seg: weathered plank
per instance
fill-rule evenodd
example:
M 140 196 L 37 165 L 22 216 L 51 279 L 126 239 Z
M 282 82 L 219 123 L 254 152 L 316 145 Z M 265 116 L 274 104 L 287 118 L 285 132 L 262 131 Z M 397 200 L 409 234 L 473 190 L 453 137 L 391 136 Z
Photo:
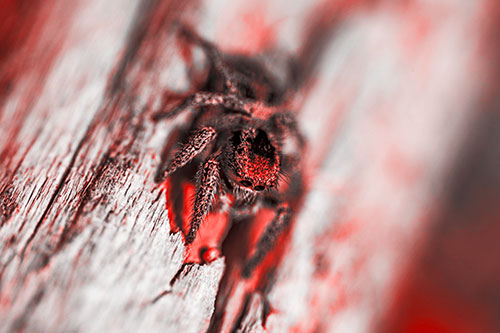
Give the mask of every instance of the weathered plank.
M 410 1 L 406 7 L 387 3 L 348 1 L 319 4 L 280 1 L 252 3 L 243 2 L 109 1 L 96 0 L 69 5 L 50 1 L 38 4 L 29 17 L 29 31 L 4 59 L 2 70 L 11 80 L 1 97 L 0 130 L 0 320 L 2 331 L 158 331 L 193 332 L 219 329 L 225 331 L 372 331 L 389 310 L 399 280 L 408 268 L 430 228 L 445 178 L 463 141 L 483 81 L 472 64 L 483 60 L 476 51 L 482 37 L 477 23 L 484 0 L 473 3 Z M 163 145 L 176 122 L 153 123 L 149 117 L 162 107 L 162 94 L 168 90 L 188 90 L 191 85 L 172 31 L 175 21 L 186 20 L 225 51 L 252 54 L 300 53 L 307 26 L 316 19 L 327 19 L 335 28 L 319 61 L 317 75 L 301 96 L 299 119 L 308 140 L 305 172 L 310 182 L 302 210 L 296 219 L 281 264 L 271 282 L 260 288 L 230 274 L 223 257 L 208 265 L 183 264 L 185 248 L 180 234 L 170 234 L 164 195 L 153 180 Z M 228 297 L 216 303 L 217 292 Z
M 8 130 L 14 126 L 22 128 L 2 142 L 6 150 L 14 144 L 20 144 L 2 163 L 5 182 L 3 186 L 16 209 L 2 222 L 2 326 L 7 330 L 48 331 L 91 331 L 152 329 L 160 332 L 166 327 L 175 327 L 187 331 L 200 331 L 207 327 L 223 266 L 222 259 L 210 266 L 197 267 L 180 274 L 174 284 L 169 284 L 179 271 L 183 262 L 184 248 L 179 236 L 170 236 L 164 200 L 152 180 L 156 154 L 169 130 L 154 131 L 151 123 L 144 123 L 143 106 L 137 109 L 130 102 L 140 98 L 126 94 L 128 82 L 120 82 L 118 87 L 110 78 L 121 80 L 131 79 L 120 72 L 127 71 L 138 41 L 145 36 L 141 31 L 155 12 L 161 21 L 170 22 L 168 13 L 179 13 L 179 7 L 162 8 L 157 2 L 145 3 L 137 8 L 134 2 L 95 2 L 78 7 L 50 9 L 50 17 L 44 18 L 48 36 L 38 39 L 41 54 L 57 35 L 62 49 L 53 52 L 52 66 L 46 69 L 45 77 L 37 81 L 30 77 L 25 78 L 28 88 L 23 89 L 23 77 L 19 78 L 4 107 L 2 125 Z M 6 121 L 20 103 L 30 98 L 34 99 L 16 122 Z M 116 13 L 111 22 L 106 18 L 109 13 Z M 36 90 L 26 97 L 26 89 Z M 71 17 L 62 28 L 65 16 Z M 158 297 L 164 293 L 172 293 L 167 297 Z M 181 320 L 185 314 L 190 320 Z

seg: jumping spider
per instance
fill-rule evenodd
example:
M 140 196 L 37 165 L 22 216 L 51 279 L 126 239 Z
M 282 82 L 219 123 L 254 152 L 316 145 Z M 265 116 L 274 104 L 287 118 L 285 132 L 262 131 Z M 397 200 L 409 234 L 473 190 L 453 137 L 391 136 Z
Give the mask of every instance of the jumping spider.
M 195 163 L 197 169 L 195 197 L 189 231 L 185 238 L 186 245 L 192 243 L 201 224 L 211 209 L 216 195 L 232 194 L 234 199 L 229 211 L 233 219 L 254 214 L 259 207 L 266 206 L 275 209 L 275 215 L 258 241 L 257 246 L 252 256 L 247 259 L 242 274 L 246 278 L 275 245 L 277 237 L 289 226 L 293 206 L 289 203 L 295 200 L 301 191 L 302 177 L 300 171 L 300 158 L 303 152 L 304 142 L 293 113 L 285 109 L 289 90 L 286 86 L 292 80 L 287 77 L 288 83 L 279 82 L 262 63 L 249 57 L 233 55 L 224 55 L 213 45 L 188 28 L 182 27 L 180 31 L 182 37 L 189 42 L 200 47 L 210 62 L 208 78 L 202 90 L 186 98 L 180 105 L 169 111 L 157 113 L 154 119 L 170 118 L 187 109 L 194 110 L 188 131 L 189 135 L 184 138 L 185 143 L 179 147 L 157 180 L 161 181 L 187 165 Z

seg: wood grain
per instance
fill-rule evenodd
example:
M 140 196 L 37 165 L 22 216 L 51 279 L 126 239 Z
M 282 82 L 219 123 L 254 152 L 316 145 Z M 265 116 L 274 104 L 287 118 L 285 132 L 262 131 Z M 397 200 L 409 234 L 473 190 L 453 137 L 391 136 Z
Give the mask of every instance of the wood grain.
M 482 78 L 474 64 L 484 61 L 477 49 L 481 37 L 477 21 L 483 0 L 471 4 L 443 1 L 440 5 L 424 1 L 411 1 L 409 7 L 358 1 L 307 2 L 231 2 L 94 0 L 69 3 L 42 1 L 21 26 L 31 27 L 20 43 L 14 39 L 0 69 L 10 81 L 2 84 L 0 127 L 0 330 L 35 332 L 102 332 L 107 331 L 200 332 L 217 327 L 223 331 L 371 331 L 384 319 L 398 285 L 429 232 L 447 174 L 451 170 L 474 113 L 474 103 L 481 90 Z M 179 120 L 154 123 L 150 116 L 162 108 L 164 91 L 187 91 L 191 86 L 189 72 L 175 39 L 174 26 L 181 19 L 192 23 L 197 30 L 225 51 L 267 55 L 299 53 L 308 27 L 320 8 L 336 27 L 328 37 L 311 84 L 300 97 L 298 116 L 309 143 L 305 169 L 309 182 L 302 210 L 297 216 L 282 263 L 265 291 L 251 288 L 247 280 L 235 280 L 224 286 L 229 295 L 224 308 L 216 310 L 216 299 L 226 267 L 224 256 L 207 265 L 184 264 L 185 248 L 180 233 L 171 234 L 163 193 L 154 180 L 164 143 Z M 194 63 L 200 69 L 206 64 L 201 60 Z M 435 13 L 448 13 L 447 21 Z

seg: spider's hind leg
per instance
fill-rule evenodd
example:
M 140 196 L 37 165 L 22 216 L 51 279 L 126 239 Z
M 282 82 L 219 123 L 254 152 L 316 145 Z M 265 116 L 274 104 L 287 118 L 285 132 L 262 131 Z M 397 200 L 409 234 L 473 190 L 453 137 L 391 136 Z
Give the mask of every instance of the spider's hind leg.
M 225 82 L 225 85 L 229 91 L 229 93 L 234 95 L 238 95 L 238 91 L 235 82 L 235 80 L 228 69 L 222 58 L 222 56 L 217 48 L 211 43 L 203 38 L 194 31 L 190 27 L 183 25 L 180 30 L 181 35 L 185 37 L 194 43 L 199 45 L 203 50 L 217 71 L 222 75 Z
M 254 270 L 263 260 L 268 252 L 269 252 L 275 247 L 277 239 L 282 232 L 289 226 L 291 219 L 291 210 L 287 204 L 281 204 L 278 208 L 275 217 L 267 227 L 259 239 L 254 253 L 246 262 L 242 271 L 242 277 L 247 278 L 251 275 Z

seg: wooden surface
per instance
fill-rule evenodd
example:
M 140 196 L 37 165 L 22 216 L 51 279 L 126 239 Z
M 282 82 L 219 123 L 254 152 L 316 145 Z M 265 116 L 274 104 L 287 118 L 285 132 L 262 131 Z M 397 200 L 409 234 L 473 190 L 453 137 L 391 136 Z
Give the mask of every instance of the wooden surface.
M 196 29 L 226 52 L 244 52 L 251 55 L 276 52 L 293 54 L 304 44 L 303 36 L 319 7 L 327 10 L 335 28 L 319 61 L 312 85 L 302 97 L 298 116 L 309 143 L 304 165 L 310 185 L 273 284 L 265 292 L 252 290 L 245 281 L 234 280 L 225 308 L 219 309 L 220 331 L 273 331 L 374 331 L 386 318 L 401 280 L 419 255 L 440 206 L 440 197 L 475 115 L 474 106 L 484 89 L 486 68 L 481 47 L 484 26 L 479 23 L 487 1 L 466 2 L 446 1 L 410 1 L 405 7 L 383 2 L 334 1 L 330 3 L 221 1 L 207 2 L 97 0 L 72 2 L 40 1 L 21 13 L 11 5 L 19 23 L 3 32 L 2 70 L 0 125 L 0 318 L 1 331 L 52 332 L 103 332 L 107 331 L 154 332 L 199 332 L 209 329 L 225 267 L 225 256 L 207 265 L 183 265 L 185 250 L 180 234 L 171 234 L 163 192 L 153 180 L 165 141 L 178 120 L 153 123 L 150 116 L 161 108 L 164 91 L 187 91 L 191 85 L 172 28 L 179 19 L 193 23 Z M 200 70 L 205 64 L 198 54 L 196 64 Z

